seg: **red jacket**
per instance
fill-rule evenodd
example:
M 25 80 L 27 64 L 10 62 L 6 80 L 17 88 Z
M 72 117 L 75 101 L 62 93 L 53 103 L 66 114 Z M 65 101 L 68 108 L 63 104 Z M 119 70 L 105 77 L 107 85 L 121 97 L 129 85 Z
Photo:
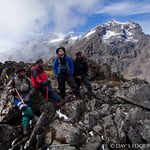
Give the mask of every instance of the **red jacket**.
M 35 88 L 41 87 L 45 85 L 45 81 L 49 80 L 48 79 L 48 77 L 46 73 L 38 68 L 39 67 L 32 67 L 31 70 L 31 79 L 32 83 Z

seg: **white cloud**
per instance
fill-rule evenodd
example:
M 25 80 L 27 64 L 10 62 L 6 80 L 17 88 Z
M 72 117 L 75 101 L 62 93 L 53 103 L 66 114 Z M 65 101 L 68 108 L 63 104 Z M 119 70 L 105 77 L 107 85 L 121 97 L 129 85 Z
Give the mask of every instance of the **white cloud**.
M 150 4 L 149 0 L 141 0 L 143 1 L 137 0 L 123 0 L 116 2 L 118 1 L 113 2 L 113 1 L 110 2 L 106 1 L 97 6 L 96 10 L 95 8 L 95 13 L 98 14 L 104 14 L 110 16 L 114 18 L 116 17 L 125 18 L 133 18 L 134 15 L 134 19 L 129 19 L 134 21 L 138 23 L 139 23 L 143 30 L 145 34 L 150 34 L 150 27 L 149 29 L 150 21 L 148 19 L 150 15 Z M 141 17 L 140 15 L 145 15 L 145 17 Z
M 50 27 L 49 32 L 65 32 L 69 31 L 72 27 L 83 24 L 85 21 L 85 17 L 82 15 L 89 14 L 90 14 L 98 0 L 91 0 L 93 1 L 85 0 L 84 1 L 78 0 L 72 0 L 74 1 L 68 0 L 15 0 L 0 0 L 0 51 L 8 49 L 22 41 L 28 39 L 38 33 L 41 33 L 45 28 Z
M 150 5 L 149 0 L 140 2 L 134 3 L 134 1 L 128 1 L 128 0 L 121 2 L 115 3 L 107 1 L 101 0 L 43 0 L 0 0 L 0 52 L 4 51 L 18 45 L 18 43 L 31 38 L 38 34 L 43 33 L 48 31 L 49 33 L 54 32 L 60 32 L 65 33 L 71 31 L 74 27 L 78 27 L 84 25 L 88 16 L 90 16 L 96 12 L 96 13 L 100 14 L 105 13 L 109 15 L 125 15 L 123 16 L 129 15 L 145 13 L 150 13 Z M 143 25 L 145 24 L 143 20 Z
M 45 10 L 38 1 L 34 0 L 12 0 L 14 1 L 6 0 L 1 0 L 0 3 L 0 26 L 1 24 L 0 31 L 0 51 L 2 51 L 2 50 L 1 46 L 5 44 L 6 42 L 6 49 L 9 48 L 10 48 L 14 45 L 15 45 L 20 41 L 25 40 L 27 36 L 31 36 L 31 32 L 33 34 L 47 22 L 44 19 L 46 15 L 46 11 Z M 5 41 L 5 43 L 2 42 Z
M 55 0 L 54 2 L 48 3 L 50 4 L 46 6 L 50 8 L 51 8 L 51 12 L 52 22 L 53 22 L 55 26 L 54 30 L 56 31 L 65 32 L 74 27 L 78 25 L 78 26 L 85 23 L 86 16 L 90 14 L 94 11 L 93 10 L 95 7 L 97 3 L 98 5 L 99 0 L 91 0 L 93 1 L 86 0 L 80 1 L 82 0 L 72 0 L 74 1 L 68 0 L 63 0 L 63 3 L 62 0 Z M 52 0 L 48 0 L 50 1 Z
M 109 3 L 108 5 L 102 4 L 104 5 L 99 5 L 101 6 L 96 8 L 98 9 L 94 12 L 99 14 L 104 13 L 115 16 L 115 15 L 120 16 L 134 15 L 137 14 L 150 13 L 150 3 L 147 1 L 138 1 L 140 2 L 132 1 L 123 1 L 119 2 Z

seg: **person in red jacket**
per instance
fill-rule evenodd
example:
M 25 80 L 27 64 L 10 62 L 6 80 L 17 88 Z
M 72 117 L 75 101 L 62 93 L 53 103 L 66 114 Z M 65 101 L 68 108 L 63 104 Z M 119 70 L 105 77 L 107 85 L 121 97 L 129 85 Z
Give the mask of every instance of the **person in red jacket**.
M 43 70 L 43 61 L 42 59 L 38 59 L 36 62 L 36 66 L 31 68 L 31 80 L 34 87 L 38 89 L 43 93 L 46 93 L 46 97 L 47 101 L 49 96 L 50 97 L 52 102 L 56 104 L 56 106 L 60 106 L 64 104 L 67 101 L 63 99 L 61 99 L 61 98 L 56 92 L 52 90 L 51 84 L 50 80 L 49 80 L 47 75 Z

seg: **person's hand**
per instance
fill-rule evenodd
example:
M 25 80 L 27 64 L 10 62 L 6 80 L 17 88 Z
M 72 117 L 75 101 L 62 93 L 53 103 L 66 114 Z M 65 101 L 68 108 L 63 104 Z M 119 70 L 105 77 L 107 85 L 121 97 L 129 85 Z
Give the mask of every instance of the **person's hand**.
M 11 94 L 15 94 L 16 93 L 16 89 L 15 88 L 11 88 L 13 89 L 9 89 L 11 90 L 9 91 Z
M 81 76 L 75 76 L 75 78 L 81 79 Z
M 49 80 L 46 81 L 46 86 L 49 86 L 51 83 L 51 81 Z
M 56 75 L 54 76 L 57 78 L 61 76 L 61 74 L 59 73 Z
M 24 99 L 25 104 L 26 103 L 30 101 L 30 95 L 26 95 Z
M 49 86 L 51 83 L 51 81 L 49 80 L 45 81 L 42 81 L 42 85 L 45 86 Z

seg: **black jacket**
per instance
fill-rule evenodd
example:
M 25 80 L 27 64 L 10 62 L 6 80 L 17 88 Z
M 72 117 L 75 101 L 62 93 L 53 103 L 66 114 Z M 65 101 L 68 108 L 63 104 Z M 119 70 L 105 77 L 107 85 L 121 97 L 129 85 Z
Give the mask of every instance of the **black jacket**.
M 83 76 L 81 75 L 87 75 L 88 73 L 88 65 L 86 59 L 87 58 L 82 57 L 79 59 L 76 58 L 74 62 L 75 71 L 74 74 L 76 76 L 81 76 L 79 75 Z

